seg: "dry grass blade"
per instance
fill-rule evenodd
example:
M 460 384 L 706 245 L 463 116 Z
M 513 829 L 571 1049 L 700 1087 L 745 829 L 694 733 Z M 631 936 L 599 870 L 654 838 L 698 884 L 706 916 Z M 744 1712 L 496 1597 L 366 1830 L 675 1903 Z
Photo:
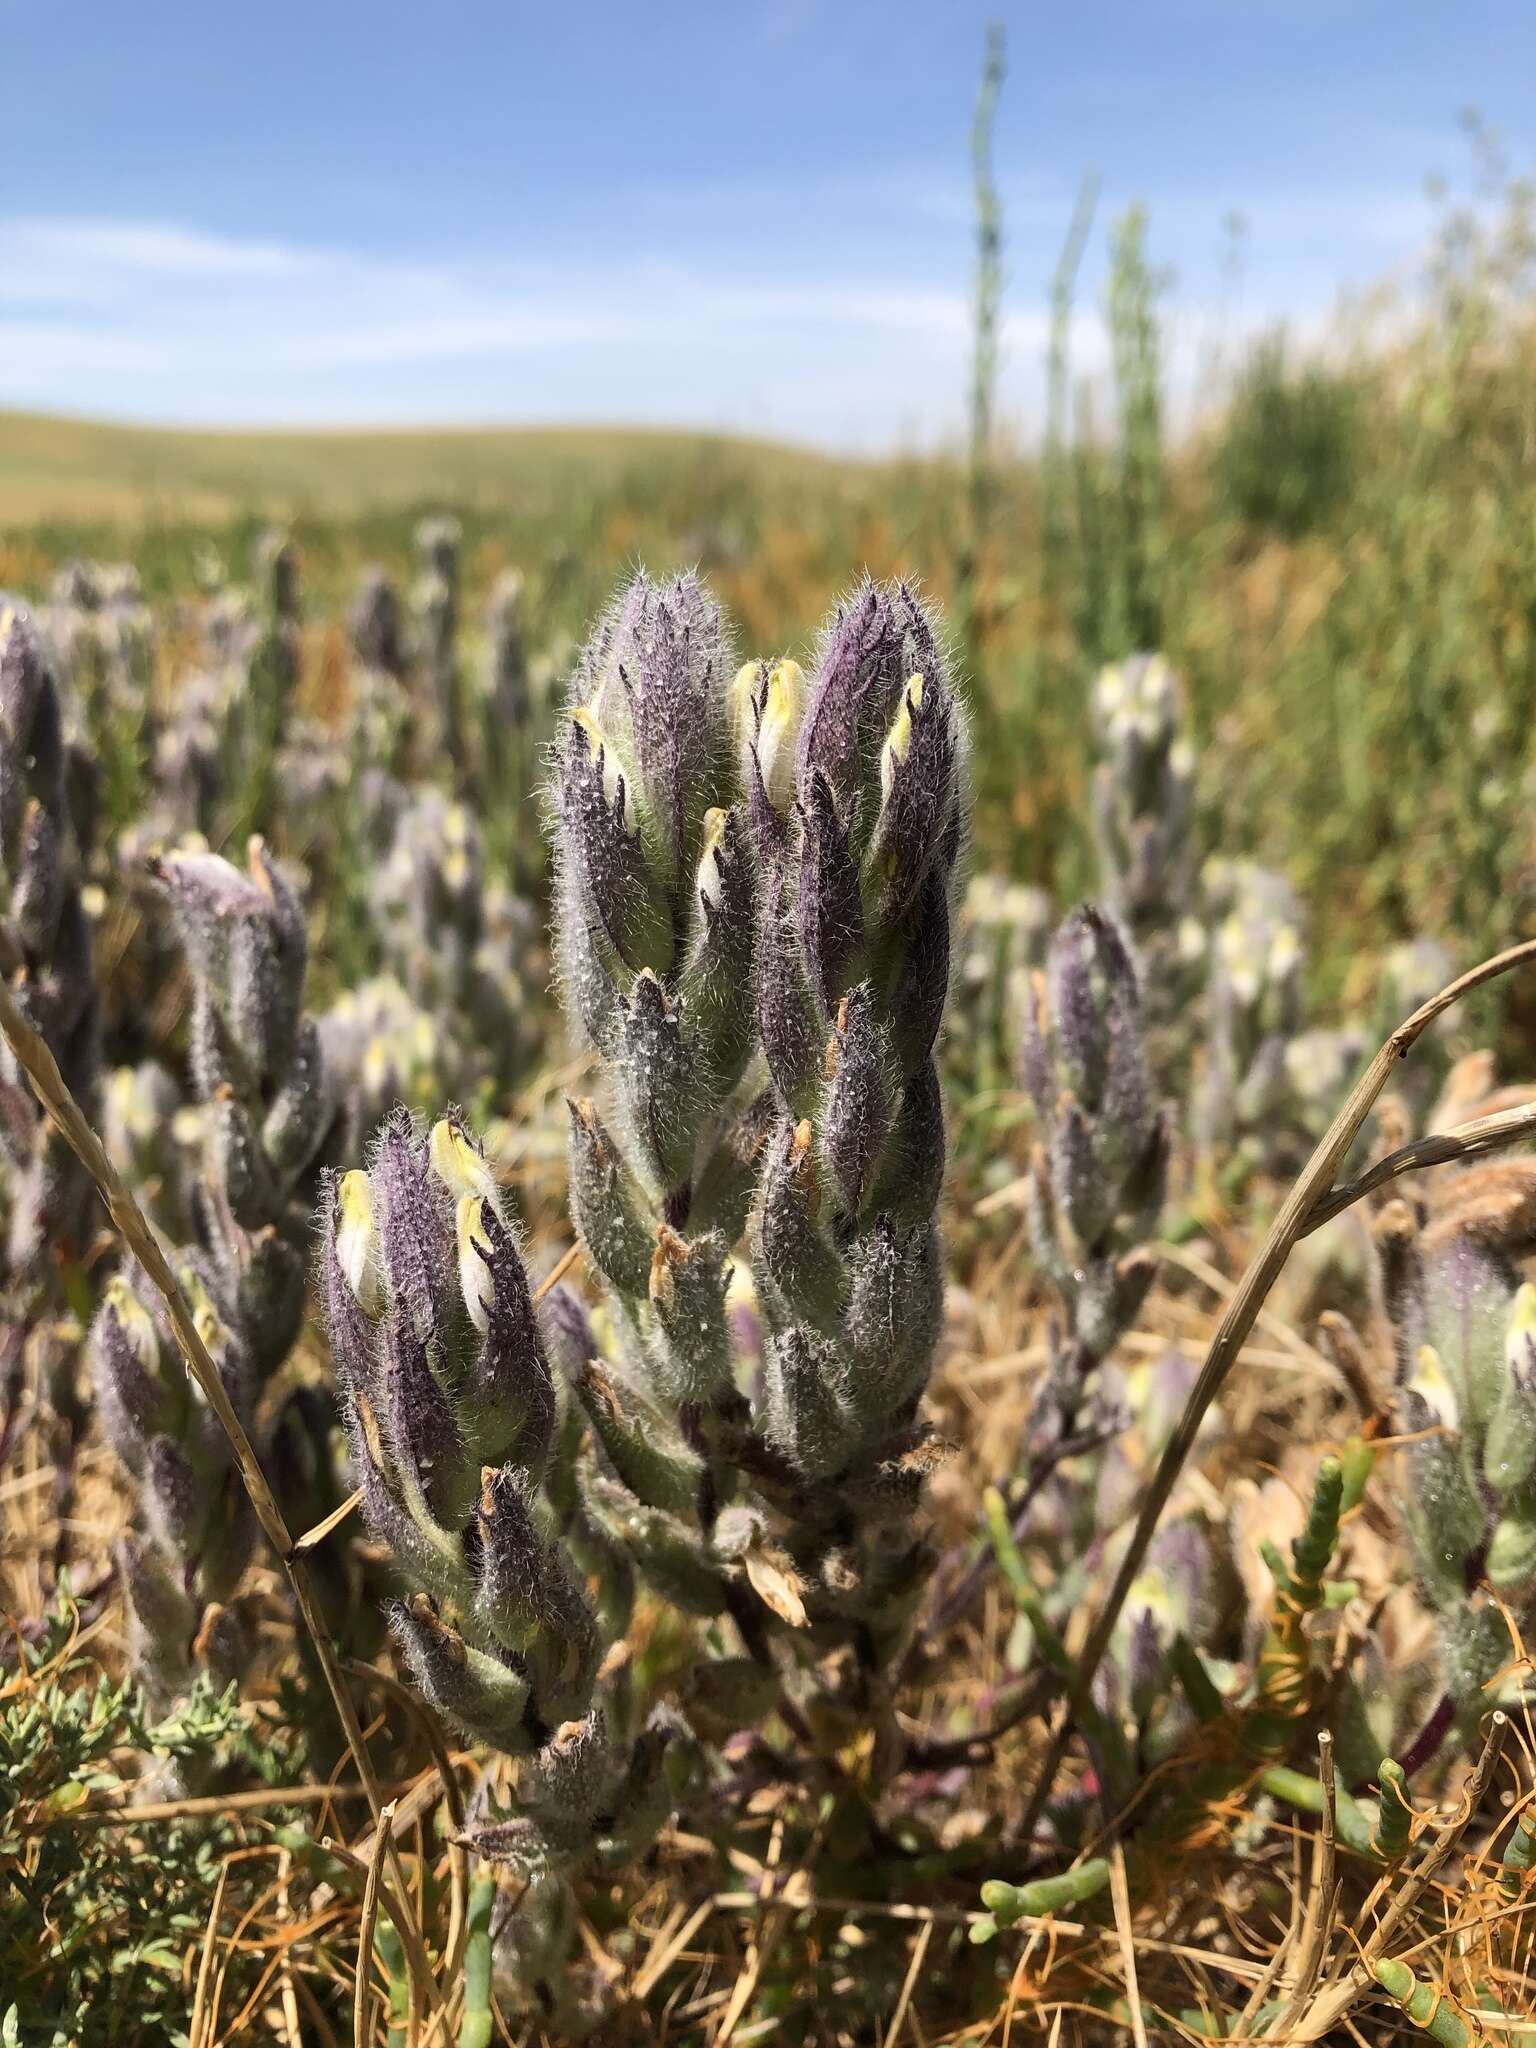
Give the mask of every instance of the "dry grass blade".
M 340 2048 L 340 2043 L 324 2012 L 321 2008 L 305 1977 L 301 1975 L 296 1978 L 297 1988 L 307 2016 L 315 2029 L 316 2039 L 326 2048 Z
M 188 2036 L 192 2048 L 204 2048 L 204 2039 L 207 2001 L 222 1903 L 230 1866 L 227 1860 L 221 1864 L 207 1923 L 200 1959 Z
M 1500 952 L 1445 987 L 1394 1030 L 1377 1051 L 1286 1198 L 1223 1315 L 1200 1372 L 1146 1494 L 1109 1595 L 1090 1631 L 1069 1685 L 1073 1706 L 1086 1698 L 1161 1517 L 1209 1409 L 1220 1390 L 1269 1293 L 1320 1200 L 1325 1199 L 1366 1118 L 1399 1063 L 1436 1018 L 1472 990 L 1536 959 L 1535 939 Z M 1021 1824 L 1025 1837 L 1034 1834 L 1071 1736 L 1072 1713 L 1061 1715 Z
M 1305 1929 L 1290 1997 L 1273 2031 L 1280 2040 L 1314 1990 L 1325 1959 L 1337 1901 L 1336 1862 L 1337 1808 L 1332 1734 L 1326 1731 L 1319 1735 L 1319 1766 L 1323 1800 L 1323 1822 L 1315 1849 L 1312 1873 L 1306 1904 Z
M 657 1945 L 647 1957 L 632 1986 L 631 1997 L 637 2003 L 643 2002 L 675 1962 L 685 1951 L 716 1908 L 718 1901 L 711 1897 L 698 1906 L 669 1938 Z
M 934 1921 L 930 1919 L 925 1922 L 915 1941 L 911 1958 L 884 2042 L 884 2048 L 895 2048 L 901 2032 L 934 1930 Z
M 387 1824 L 393 1815 L 392 1803 L 383 1809 L 376 1848 L 369 1862 L 359 1926 L 357 1969 L 354 1991 L 354 2048 L 367 2048 L 372 2021 L 371 1975 L 382 1866 L 389 1840 Z
M 1301 1881 L 1300 1838 L 1293 1835 L 1289 1922 L 1285 1934 L 1276 1946 L 1269 1960 L 1253 1982 L 1250 1994 L 1237 2018 L 1233 2031 L 1235 2039 L 1244 2040 L 1254 2019 L 1263 2007 L 1280 1975 L 1288 1955 L 1292 1952 L 1301 1927 L 1303 1906 L 1303 1889 Z
M 22 1014 L 8 985 L 0 978 L 0 1027 L 39 1099 L 94 1182 L 123 1241 L 163 1300 L 186 1365 L 228 1438 L 258 1522 L 281 1561 L 328 1686 L 360 1781 L 364 1784 L 376 1820 L 383 1807 L 359 1722 L 342 1678 L 335 1650 L 309 1582 L 303 1554 L 297 1553 L 278 1504 L 199 1331 L 182 1290 L 134 1197 L 123 1185 L 102 1144 L 73 1097 L 46 1042 Z M 442 2003 L 422 1939 L 413 1917 L 398 1929 L 420 1992 L 439 2011 Z M 410 1897 L 405 1871 L 391 1842 L 391 1866 L 400 1898 Z
M 387 1831 L 396 1842 L 426 1817 L 441 1796 L 441 1789 L 436 1776 L 429 1771 L 413 1784 L 409 1792 L 403 1795 L 396 1804 Z M 372 1855 L 381 1829 L 370 1829 L 351 1853 L 365 1860 Z
M 414 1694 L 392 1677 L 369 1667 L 350 1663 L 344 1668 L 359 1681 L 379 1686 L 409 1714 L 423 1732 L 434 1759 L 452 1829 L 448 1850 L 450 1877 L 450 1911 L 448 1932 L 443 1947 L 443 1981 L 451 1988 L 458 1981 L 468 1929 L 466 1906 L 468 1887 L 468 1856 L 460 1840 L 466 1823 L 466 1810 L 454 1765 L 436 1720 Z M 428 2033 L 429 2042 L 446 2022 L 447 2008 L 441 2015 L 435 2016 Z
M 533 1291 L 532 1299 L 537 1305 L 557 1286 L 582 1258 L 583 1247 L 578 1241 L 570 1246 L 545 1278 Z
M 296 1539 L 292 1547 L 297 1554 L 317 1547 L 352 1515 L 362 1502 L 363 1494 L 359 1488 L 341 1502 L 331 1513 Z
M 323 1806 L 342 1799 L 367 1798 L 367 1787 L 359 1783 L 254 1788 L 159 1802 L 73 1808 L 22 1824 L 16 1832 L 23 1838 L 60 1828 L 139 1826 L 241 1812 L 257 1812 L 274 1807 Z M 391 1795 L 411 1789 L 414 1779 L 390 1788 Z
M 280 1986 L 279 1992 L 285 2048 L 304 2048 L 294 1980 L 291 1944 L 285 1944 L 281 1952 L 279 1967 Z M 280 1908 L 285 1921 L 290 1917 L 289 1881 L 292 1867 L 291 1853 L 284 1849 L 279 1858 L 279 1894 Z
M 930 1907 L 911 1904 L 822 1894 L 794 1902 L 797 1913 L 834 1913 L 850 1919 L 863 1918 L 972 1926 L 992 1918 L 984 1910 L 941 1906 Z M 1023 1915 L 1011 1924 L 1027 1932 L 1043 1929 L 1078 1939 L 1089 1931 L 1084 1924 L 1054 1915 Z M 711 1909 L 734 1911 L 761 1911 L 763 1900 L 754 1892 L 719 1892 L 708 1902 Z
M 1123 1846 L 1118 1840 L 1113 1846 L 1110 1859 L 1111 1895 L 1122 1966 L 1124 1970 L 1131 2026 L 1135 2048 L 1148 2048 L 1148 2038 L 1137 1973 L 1135 1935 Z

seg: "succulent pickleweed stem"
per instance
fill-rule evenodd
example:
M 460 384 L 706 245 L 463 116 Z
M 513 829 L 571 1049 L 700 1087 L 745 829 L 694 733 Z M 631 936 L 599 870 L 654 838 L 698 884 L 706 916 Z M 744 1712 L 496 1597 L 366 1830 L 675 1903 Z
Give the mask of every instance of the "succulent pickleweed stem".
M 377 1826 L 384 1809 L 362 1732 L 309 1578 L 305 1556 L 296 1550 L 280 1508 L 201 1335 L 188 1302 L 138 1204 L 125 1186 L 63 1079 L 50 1048 L 22 1014 L 8 986 L 0 980 L 0 1027 L 39 1099 L 94 1182 L 123 1241 L 163 1299 L 187 1367 L 228 1438 L 255 1515 L 282 1564 L 317 1655 Z M 436 2013 L 442 2010 L 442 2001 L 422 1939 L 412 1916 L 397 1924 L 417 1985 Z M 391 1840 L 388 1851 L 394 1887 L 401 1901 L 411 1898 L 410 1886 L 398 1852 Z
M 1501 1710 L 1492 1715 L 1484 1746 L 1469 1781 L 1459 1811 L 1439 1830 L 1423 1857 L 1393 1893 L 1386 1912 L 1357 1959 L 1314 1995 L 1310 2005 L 1285 2038 L 1299 2047 L 1325 2039 L 1376 1980 L 1375 1967 L 1385 1956 L 1386 1950 L 1457 1843 L 1487 1793 L 1508 1732 L 1509 1718 Z
M 1536 941 L 1527 941 L 1493 956 L 1443 988 L 1402 1023 L 1380 1047 L 1290 1191 L 1226 1311 L 1146 1495 L 1110 1593 L 1090 1633 L 1068 1691 L 1075 1707 L 1085 1700 L 1158 1523 L 1207 1412 L 1219 1392 L 1268 1295 L 1320 1200 L 1324 1199 L 1377 1098 L 1423 1032 L 1463 996 L 1499 976 L 1536 961 Z M 1027 1807 L 1022 1826 L 1026 1838 L 1038 1824 L 1072 1734 L 1073 1714 L 1063 1714 Z

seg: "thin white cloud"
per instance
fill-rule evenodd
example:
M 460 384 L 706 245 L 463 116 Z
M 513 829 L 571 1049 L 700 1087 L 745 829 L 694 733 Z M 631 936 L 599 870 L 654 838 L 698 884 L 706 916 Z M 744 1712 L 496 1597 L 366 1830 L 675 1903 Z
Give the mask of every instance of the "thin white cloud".
M 47 267 L 74 264 L 141 276 L 184 279 L 280 279 L 313 273 L 331 260 L 323 252 L 278 241 L 219 235 L 165 222 L 43 217 L 19 217 L 0 224 L 0 242 L 11 259 L 24 265 L 31 261 Z
M 352 252 L 208 232 L 173 222 L 0 216 L 0 395 L 5 402 L 81 412 L 214 423 L 400 421 L 489 418 L 654 420 L 769 431 L 865 448 L 939 439 L 959 431 L 970 344 L 969 250 L 963 237 L 944 238 L 947 261 L 929 282 L 915 254 L 903 274 L 879 251 L 859 277 L 838 242 L 839 222 L 776 247 L 749 236 L 729 259 L 585 246 L 576 260 L 533 249 L 518 258 Z M 1173 383 L 1193 384 L 1208 369 L 1220 341 L 1269 325 L 1282 310 L 1320 327 L 1335 284 L 1315 269 L 1287 275 L 1280 295 L 1250 277 L 1238 309 L 1192 290 L 1169 307 Z M 1025 428 L 1040 416 L 1049 314 L 1013 272 L 1002 327 L 1002 403 Z M 1109 353 L 1089 282 L 1073 326 L 1074 372 L 1101 378 Z M 1303 212 L 1292 212 L 1285 232 L 1299 238 Z

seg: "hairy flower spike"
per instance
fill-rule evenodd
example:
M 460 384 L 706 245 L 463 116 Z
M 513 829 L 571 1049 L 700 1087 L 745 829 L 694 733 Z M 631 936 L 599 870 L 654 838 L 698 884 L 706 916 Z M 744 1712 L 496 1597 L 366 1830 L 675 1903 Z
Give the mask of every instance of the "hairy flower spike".
M 1240 1140 L 1261 1164 L 1287 1164 L 1305 1146 L 1298 1142 L 1298 1121 L 1304 1121 L 1304 1106 L 1297 1103 L 1297 1080 L 1306 1078 L 1295 1053 L 1303 1015 L 1302 977 L 1305 964 L 1300 907 L 1285 879 L 1245 862 L 1213 862 L 1206 867 L 1206 888 L 1215 917 L 1210 953 L 1205 1064 L 1196 1105 L 1197 1136 L 1206 1150 L 1232 1149 Z
M 563 1384 L 554 1388 L 500 1190 L 467 1126 L 450 1116 L 423 1139 L 399 1117 L 385 1127 L 367 1178 L 346 1177 L 327 1198 L 321 1277 L 369 1522 L 415 1585 L 393 1622 L 420 1685 L 444 1710 L 507 1750 L 529 1752 L 516 1812 L 476 1830 L 479 1849 L 551 1882 L 604 1842 L 641 1842 L 665 1812 L 676 1729 L 656 1719 L 638 1730 L 621 1661 L 600 1659 L 605 1632 L 624 1625 L 635 1575 L 709 1628 L 708 1659 L 773 1669 L 776 1632 L 807 1644 L 786 1657 L 782 1681 L 809 1705 L 827 1678 L 820 1659 L 855 1663 L 867 1694 L 906 1636 L 930 1556 L 913 1514 L 934 1450 L 918 1414 L 941 1324 L 943 1266 L 934 1222 L 945 1148 L 934 1048 L 947 994 L 950 899 L 966 831 L 965 727 L 933 622 L 906 587 L 866 588 L 831 623 L 811 682 L 794 662 L 735 668 L 715 601 L 694 577 L 658 583 L 640 576 L 605 617 L 577 666 L 553 756 L 557 942 L 568 1010 L 597 1055 L 597 1086 L 568 1104 L 571 1209 L 607 1303 L 595 1319 L 557 1290 L 543 1318 Z M 745 1233 L 753 1244 L 754 1305 L 732 1254 Z
M 498 725 L 520 727 L 528 724 L 532 710 L 526 633 L 524 577 L 518 570 L 505 570 L 498 576 L 487 597 L 485 616 L 485 659 L 481 693 L 488 714 Z
M 1072 1434 L 1098 1368 L 1135 1317 L 1154 1272 L 1142 1246 L 1155 1232 L 1164 1192 L 1169 1141 L 1164 1118 L 1154 1105 L 1144 1046 L 1138 977 L 1123 933 L 1114 920 L 1090 904 L 1073 913 L 1058 930 L 1026 1009 L 1021 1068 L 1038 1118 L 1029 1185 L 1028 1224 L 1037 1257 L 1059 1291 L 1069 1314 L 1068 1328 L 1058 1332 L 1026 1436 L 1032 1452 Z
M 1511 1197 L 1532 1178 L 1530 1161 L 1466 1166 L 1439 1178 L 1431 1204 L 1405 1196 L 1384 1206 L 1375 1225 L 1384 1295 L 1399 1361 L 1396 1425 L 1408 1474 L 1399 1498 L 1421 1590 L 1438 1617 L 1445 1681 L 1468 1728 L 1487 1710 L 1490 1689 L 1516 1653 L 1498 1602 L 1522 1608 L 1536 1589 L 1536 1292 L 1515 1263 L 1536 1247 L 1531 1205 Z M 1491 1600 L 1479 1590 L 1484 1578 L 1497 1598 Z
M 1100 672 L 1090 699 L 1099 758 L 1093 776 L 1093 814 L 1103 896 L 1110 911 L 1122 922 L 1142 966 L 1151 1038 L 1165 1058 L 1158 1063 L 1181 1068 L 1189 1052 L 1184 1017 L 1198 984 L 1205 946 L 1196 897 L 1196 847 L 1193 829 L 1195 761 L 1179 679 L 1160 654 L 1137 654 Z
M 349 618 L 349 631 L 356 658 L 365 670 L 381 673 L 398 681 L 406 673 L 407 663 L 402 610 L 397 589 L 385 571 L 374 566 L 364 573 Z
M 44 1037 L 75 1097 L 92 1115 L 99 1081 L 100 1015 L 92 962 L 91 931 L 81 887 L 81 868 L 89 840 L 71 773 L 57 682 L 31 616 L 17 601 L 0 594 L 0 893 L 21 959 L 10 975 L 11 991 L 26 1017 Z M 8 1047 L 0 1048 L 0 1137 L 10 1178 L 7 1262 L 15 1275 L 28 1273 L 46 1242 L 72 1242 L 83 1224 L 88 1182 L 51 1121 L 43 1116 Z
M 200 1231 L 221 1313 L 237 1328 L 263 1375 L 273 1370 L 290 1348 L 303 1313 L 306 1211 L 323 1160 L 341 1125 L 344 1108 L 319 1027 L 303 1013 L 307 948 L 302 906 L 259 839 L 251 840 L 245 873 L 215 854 L 199 851 L 172 851 L 153 866 L 170 902 L 193 981 L 192 1068 L 203 1103 L 204 1172 L 218 1199 L 207 1208 Z
M 457 644 L 459 619 L 461 530 L 457 519 L 437 515 L 418 524 L 415 537 L 421 568 L 412 596 L 418 646 L 436 713 L 437 729 L 442 744 L 456 764 L 464 762 L 465 736 L 461 721 Z
M 197 1648 L 210 1620 L 231 1598 L 252 1551 L 255 1525 L 227 1438 L 183 1365 L 160 1297 L 128 1272 L 114 1276 L 91 1329 L 89 1351 L 103 1420 L 114 1449 L 139 1486 L 147 1539 L 133 1539 L 124 1561 L 135 1618 L 135 1662 L 161 1704 L 186 1691 L 199 1667 L 210 1668 Z M 236 1414 L 250 1427 L 255 1383 L 248 1356 L 223 1321 L 195 1266 L 188 1265 L 178 1277 Z
M 423 1140 L 402 1113 L 385 1127 L 369 1174 L 350 1173 L 332 1185 L 326 1208 L 321 1278 L 332 1342 L 343 1371 L 357 1459 L 374 1477 L 369 1506 L 386 1540 L 394 1540 L 400 1516 L 414 1525 L 413 1548 L 436 1560 L 435 1585 L 459 1583 L 468 1598 L 476 1572 L 474 1544 L 464 1547 L 487 1466 L 521 1473 L 532 1483 L 542 1472 L 555 1424 L 553 1389 L 523 1265 L 487 1162 L 461 1123 L 443 1118 Z
M 464 1100 L 476 1100 L 487 1083 L 508 1087 L 521 1073 L 536 1040 L 535 999 L 545 966 L 527 904 L 487 877 L 490 857 L 480 818 L 468 805 L 428 786 L 402 796 L 371 887 L 373 916 L 386 966 L 416 1011 L 413 1028 L 430 1033 L 432 1064 L 455 1081 Z

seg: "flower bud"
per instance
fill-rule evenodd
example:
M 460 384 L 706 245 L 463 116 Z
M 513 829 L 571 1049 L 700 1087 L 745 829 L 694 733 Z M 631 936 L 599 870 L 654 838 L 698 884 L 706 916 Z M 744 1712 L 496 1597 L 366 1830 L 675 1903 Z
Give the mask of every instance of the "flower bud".
M 830 1016 L 859 969 L 864 946 L 864 922 L 858 869 L 847 836 L 835 809 L 829 784 L 821 774 L 814 774 L 802 797 L 802 830 L 799 885 L 799 936 L 809 980 L 825 1015 Z
M 660 1412 L 634 1389 L 611 1378 L 590 1355 L 573 1375 L 576 1391 L 614 1473 L 642 1505 L 682 1515 L 696 1508 L 706 1473 L 702 1462 L 667 1424 Z
M 810 1324 L 829 1337 L 838 1334 L 847 1305 L 848 1282 L 841 1259 L 822 1231 L 812 1124 L 808 1118 L 795 1123 L 784 1118 L 770 1144 L 760 1194 L 753 1259 L 762 1284 L 774 1291 L 785 1318 Z
M 785 658 L 771 665 L 751 664 L 738 675 L 738 688 L 750 669 L 754 677 L 750 706 L 750 723 L 744 719 L 744 743 L 756 767 L 767 802 L 781 819 L 788 814 L 794 797 L 796 745 L 808 697 L 806 677 L 798 662 Z M 743 770 L 743 781 L 751 787 L 750 763 Z
M 857 1215 L 870 1188 L 889 1129 L 892 1107 L 885 1055 L 867 986 L 849 992 L 839 1006 L 836 1024 L 826 1050 L 827 1083 L 820 1121 L 822 1153 L 846 1214 Z
M 777 1330 L 769 1337 L 765 1357 L 764 1427 L 770 1442 L 789 1462 L 796 1475 L 807 1484 L 824 1481 L 841 1471 L 848 1461 L 852 1437 L 848 1418 L 838 1397 L 839 1363 L 835 1347 L 793 1323 Z
M 1169 1692 L 1167 1661 L 1177 1637 L 1195 1637 L 1210 1574 L 1209 1550 L 1198 1525 L 1185 1519 L 1160 1532 L 1152 1546 L 1146 1563 L 1132 1586 L 1117 1627 L 1114 1655 L 1133 1714 L 1143 1723 Z
M 892 924 L 906 916 L 935 864 L 941 866 L 945 888 L 958 851 L 957 812 L 966 738 L 959 708 L 940 678 L 930 679 L 920 674 L 909 679 L 881 754 L 881 808 L 870 859 L 881 880 L 879 912 L 882 923 Z
M 304 982 L 306 943 L 301 910 L 269 860 L 259 839 L 252 839 L 247 875 L 212 853 L 174 851 L 156 862 L 154 871 L 168 892 L 203 1014 L 217 1023 L 216 1035 L 204 1041 L 200 1091 L 210 1095 L 226 1076 L 222 1069 L 227 1058 L 237 1063 L 236 1077 L 245 1093 L 286 1065 L 298 1023 Z
M 1195 846 L 1192 829 L 1195 758 L 1185 730 L 1185 713 L 1178 679 L 1160 655 L 1138 655 L 1103 670 L 1090 697 L 1099 755 L 1093 782 L 1093 817 L 1104 898 L 1131 937 L 1144 971 L 1147 1004 L 1153 1029 L 1179 1039 L 1203 948 L 1203 934 L 1195 915 Z
M 601 1526 L 623 1546 L 643 1575 L 662 1596 L 684 1612 L 705 1617 L 717 1616 L 725 1607 L 725 1585 L 720 1570 L 696 1529 L 681 1517 L 643 1504 L 625 1487 L 596 1477 L 587 1488 L 588 1501 Z
M 393 582 L 384 570 L 373 566 L 364 572 L 348 621 L 354 656 L 364 668 L 377 670 L 396 678 L 403 677 L 407 666 L 400 599 Z
M 866 803 L 871 822 L 879 806 L 880 754 L 910 678 L 919 673 L 936 684 L 944 669 L 929 617 L 905 584 L 881 586 L 867 584 L 837 611 L 824 636 L 814 689 L 801 726 L 797 760 L 797 782 L 803 796 L 813 774 L 821 774 L 846 815 L 856 797 Z
M 454 1198 L 473 1196 L 498 1207 L 499 1195 L 495 1177 L 481 1149 L 457 1119 L 441 1118 L 432 1126 L 428 1141 L 428 1154 L 433 1172 Z
M 529 1701 L 529 1685 L 509 1664 L 470 1645 L 456 1627 L 444 1619 L 428 1595 L 419 1592 L 407 1602 L 393 1603 L 388 1614 L 393 1632 L 403 1648 L 413 1677 L 431 1706 L 472 1735 L 514 1755 L 529 1745 L 525 1717 Z
M 124 1274 L 117 1274 L 109 1281 L 102 1304 L 92 1325 L 90 1345 L 94 1377 L 106 1429 L 119 1456 L 131 1466 L 137 1463 L 150 1436 L 175 1428 L 178 1409 L 174 1386 L 164 1374 L 161 1341 L 153 1318 Z
M 1505 1497 L 1526 1486 L 1536 1469 L 1536 1287 L 1525 1281 L 1516 1292 L 1510 1312 L 1505 1343 L 1505 1377 L 1497 1395 L 1489 1421 L 1483 1455 L 1483 1468 L 1488 1484 Z
M 696 577 L 686 575 L 660 586 L 638 577 L 623 598 L 603 701 L 611 701 L 615 672 L 626 695 L 643 814 L 655 827 L 650 849 L 662 887 L 674 889 L 696 865 L 703 816 L 712 804 L 720 803 L 730 788 L 730 744 L 726 699 L 729 677 L 726 641 L 718 605 Z
M 686 1183 L 691 1175 L 699 1130 L 709 1108 L 708 1099 L 697 1085 L 694 1061 L 677 1006 L 659 981 L 648 969 L 637 976 L 622 1021 L 623 1039 L 616 1077 L 621 1103 L 640 1150 L 642 1165 L 659 1187 L 669 1189 Z
M 1092 1285 L 1088 1270 L 1095 1260 L 1107 1261 L 1106 1274 L 1112 1273 L 1115 1257 L 1151 1233 L 1161 1203 L 1167 1144 L 1162 1120 L 1152 1107 L 1142 1042 L 1137 981 L 1130 955 L 1115 924 L 1090 905 L 1069 917 L 1052 942 L 1047 967 L 1026 1013 L 1023 1070 L 1039 1119 L 1033 1204 L 1037 1253 L 1070 1294 Z
M 355 1301 L 367 1317 L 374 1318 L 382 1311 L 383 1291 L 378 1263 L 379 1243 L 370 1177 L 361 1170 L 350 1170 L 339 1179 L 334 1210 L 334 1246 L 337 1263 Z
M 535 1503 L 522 1476 L 510 1468 L 485 1472 L 476 1517 L 481 1553 L 475 1614 L 508 1650 L 520 1654 L 535 1681 L 534 1690 L 545 1713 L 559 1712 L 591 1674 L 596 1660 L 592 1618 L 583 1596 L 559 1554 L 538 1532 Z
M 698 912 L 695 931 L 678 985 L 679 999 L 698 1072 L 714 1099 L 724 1100 L 739 1081 L 753 1050 L 753 977 L 756 936 L 755 892 L 738 811 L 715 808 L 705 814 L 696 889 Z
M 770 880 L 764 904 L 759 946 L 756 998 L 757 1029 L 775 1087 L 784 1103 L 799 1115 L 814 1105 L 824 1038 L 803 969 L 789 875 L 782 867 Z
M 727 1397 L 731 1387 L 731 1349 L 725 1311 L 728 1246 L 713 1232 L 687 1240 L 664 1224 L 658 1229 L 649 1277 L 648 1296 L 663 1341 L 653 1347 L 653 1361 L 661 1390 L 675 1403 L 708 1407 Z
M 131 1531 L 116 1548 L 116 1564 L 131 1621 L 132 1653 L 135 1670 L 142 1674 L 150 1704 L 157 1709 L 187 1690 L 193 1677 L 192 1645 L 198 1629 L 199 1610 L 182 1583 L 182 1576 L 154 1543 Z
M 874 1440 L 883 1440 L 908 1421 L 924 1386 L 942 1320 L 943 1268 L 936 1230 L 927 1218 L 902 1236 L 884 1216 L 856 1241 L 849 1258 L 852 1285 L 844 1336 L 850 1352 L 849 1403 Z
M 492 1246 L 485 1227 L 489 1208 L 483 1196 L 466 1193 L 459 1198 L 456 1208 L 456 1230 L 460 1285 L 471 1322 L 482 1336 L 488 1332 L 495 1292 L 491 1271 Z
M 631 1184 L 620 1156 L 591 1099 L 568 1100 L 570 1176 L 569 1192 L 574 1219 L 590 1255 L 602 1275 L 625 1296 L 643 1297 L 648 1289 L 653 1240 L 641 1213 L 641 1197 Z
M 1488 1580 L 1497 1593 L 1506 1598 L 1525 1592 L 1536 1580 L 1536 1521 L 1527 1516 L 1505 1516 L 1496 1523 L 1489 1541 L 1486 1568 Z
M 631 970 L 663 969 L 671 965 L 673 936 L 666 896 L 648 861 L 646 845 L 630 816 L 630 789 L 615 747 L 591 711 L 582 706 L 572 713 L 570 736 L 561 756 L 557 793 L 561 822 L 562 859 L 581 888 L 582 916 L 595 918 L 618 961 Z

